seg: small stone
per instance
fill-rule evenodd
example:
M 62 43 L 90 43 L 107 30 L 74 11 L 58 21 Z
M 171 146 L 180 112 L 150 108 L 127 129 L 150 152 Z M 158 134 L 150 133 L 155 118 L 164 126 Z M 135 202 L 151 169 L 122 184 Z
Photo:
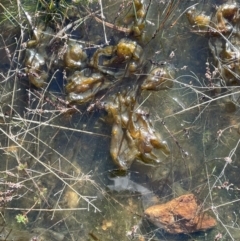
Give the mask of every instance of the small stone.
M 64 200 L 68 208 L 76 208 L 79 204 L 79 197 L 77 193 L 71 190 L 67 190 L 64 196 Z
M 197 231 L 206 230 L 212 228 L 217 224 L 216 220 L 212 217 L 206 212 L 201 211 L 201 206 L 197 204 L 197 198 L 192 194 L 186 194 L 172 200 L 164 204 L 156 205 L 152 206 L 145 210 L 145 215 L 148 220 L 157 226 L 163 229 L 169 233 L 175 234 L 180 233 L 192 233 Z
M 102 224 L 101 228 L 102 226 L 102 230 L 104 230 L 104 231 L 111 227 L 112 227 L 112 221 L 107 220 L 103 220 Z

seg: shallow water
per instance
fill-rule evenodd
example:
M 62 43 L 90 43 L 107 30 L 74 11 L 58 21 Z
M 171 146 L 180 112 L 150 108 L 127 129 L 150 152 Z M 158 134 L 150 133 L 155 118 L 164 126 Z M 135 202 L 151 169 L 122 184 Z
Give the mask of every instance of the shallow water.
M 111 141 L 111 132 L 112 124 L 107 121 L 105 110 L 87 111 L 88 103 L 77 107 L 79 112 L 67 114 L 61 113 L 65 106 L 59 104 L 66 98 L 64 77 L 62 66 L 55 75 L 56 67 L 47 69 L 51 82 L 43 92 L 29 84 L 27 77 L 20 78 L 15 74 L 17 69 L 21 70 L 20 74 L 24 74 L 24 53 L 21 45 L 31 38 L 31 29 L 21 37 L 18 26 L 11 28 L 11 24 L 16 24 L 13 19 L 3 22 L 2 26 L 6 31 L 2 34 L 1 45 L 2 62 L 0 63 L 1 73 L 1 184 L 2 213 L 4 217 L 3 224 L 17 230 L 30 230 L 39 227 L 63 234 L 67 240 L 213 240 L 219 232 L 223 235 L 221 240 L 239 240 L 239 192 L 240 184 L 238 167 L 239 145 L 239 108 L 237 104 L 232 107 L 231 92 L 224 88 L 221 95 L 215 94 L 207 88 L 205 74 L 207 61 L 213 65 L 214 60 L 208 46 L 208 37 L 192 31 L 184 13 L 186 9 L 200 1 L 172 1 L 173 6 L 177 5 L 155 37 L 155 31 L 164 21 L 168 5 L 167 1 L 152 1 L 147 17 L 146 38 L 142 40 L 145 61 L 150 59 L 154 62 L 165 61 L 175 68 L 176 76 L 173 88 L 159 91 L 143 91 L 138 97 L 139 105 L 149 110 L 151 120 L 154 128 L 168 144 L 171 153 L 168 157 L 159 152 L 162 161 L 156 166 L 146 165 L 136 160 L 122 177 L 118 177 L 117 166 L 112 160 L 109 150 Z M 143 216 L 144 208 L 157 203 L 163 203 L 186 192 L 193 192 L 203 204 L 203 209 L 208 209 L 218 222 L 218 226 L 209 231 L 185 235 L 170 235 L 148 222 Z M 114 30 L 112 26 L 103 28 L 103 24 L 98 22 L 93 17 L 75 29 L 67 32 L 67 36 L 86 42 L 87 54 L 91 55 L 107 38 L 112 45 L 128 34 Z M 124 1 L 102 1 L 105 22 L 118 24 L 125 16 L 121 5 Z M 115 93 L 129 86 L 138 85 L 139 78 L 132 76 L 132 82 L 121 82 L 103 94 L 103 101 L 107 101 Z M 70 9 L 68 13 L 74 21 L 83 14 L 85 8 L 97 11 L 101 9 L 99 4 L 87 5 L 83 8 L 72 3 L 76 12 Z M 211 6 L 225 1 L 201 1 L 196 8 L 209 14 L 215 10 Z M 19 213 L 28 218 L 27 224 L 17 223 L 16 217 Z M 142 76 L 147 75 L 150 66 L 143 67 Z M 34 24 L 39 24 L 40 19 L 32 18 Z M 10 37 L 12 33 L 18 39 L 17 43 Z M 39 12 L 40 16 L 46 11 L 43 6 Z M 50 56 L 44 52 L 46 60 Z M 234 85 L 234 91 L 238 91 L 238 87 Z M 4 2 L 5 8 L 11 8 Z M 13 187 L 12 182 L 19 185 Z M 6 54 L 9 49 L 11 56 Z M 119 12 L 120 18 L 115 18 Z

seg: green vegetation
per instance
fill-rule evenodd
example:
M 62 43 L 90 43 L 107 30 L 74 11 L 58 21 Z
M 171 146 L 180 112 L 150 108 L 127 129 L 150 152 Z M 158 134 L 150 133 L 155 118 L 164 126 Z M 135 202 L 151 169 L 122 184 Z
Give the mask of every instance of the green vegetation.
M 26 215 L 20 214 L 16 215 L 17 224 L 18 223 L 26 225 L 28 223 L 28 219 Z

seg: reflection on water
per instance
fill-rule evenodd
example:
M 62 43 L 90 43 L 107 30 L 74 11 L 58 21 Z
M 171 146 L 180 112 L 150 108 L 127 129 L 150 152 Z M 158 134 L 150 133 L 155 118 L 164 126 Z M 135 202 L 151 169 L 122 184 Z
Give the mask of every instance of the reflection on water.
M 49 5 L 44 1 L 37 1 L 38 7 L 30 10 L 25 2 L 20 2 L 19 10 L 5 2 L 0 4 L 0 12 L 4 13 L 1 23 L 4 31 L 1 36 L 1 126 L 1 186 L 0 199 L 3 209 L 2 224 L 14 230 L 10 238 L 21 239 L 26 236 L 31 240 L 32 235 L 15 230 L 28 229 L 34 231 L 36 227 L 60 233 L 57 239 L 82 240 L 239 240 L 239 215 L 238 206 L 240 186 L 238 171 L 239 135 L 238 86 L 233 87 L 231 83 L 238 85 L 238 52 L 237 48 L 239 36 L 234 31 L 239 28 L 239 16 L 232 9 L 239 11 L 239 6 L 232 1 L 142 1 L 134 1 L 135 10 L 131 1 L 113 1 L 102 1 L 103 19 L 101 15 L 101 6 L 96 3 L 84 5 L 69 1 L 54 1 Z M 207 210 L 217 221 L 217 227 L 205 232 L 171 235 L 161 228 L 155 226 L 146 220 L 143 213 L 147 207 L 166 202 L 187 193 L 193 193 L 202 205 L 202 210 Z M 216 27 L 220 34 L 209 35 L 207 25 L 216 25 L 216 17 L 223 25 Z M 38 239 L 55 240 L 53 236 L 36 234 Z M 185 13 L 191 9 L 195 8 L 190 22 Z M 212 75 L 216 68 L 224 70 L 217 75 Z M 230 83 L 226 79 L 227 75 L 235 80 Z M 149 80 L 152 88 L 144 87 Z M 221 11 L 215 7 L 222 4 Z M 10 10 L 19 14 L 10 15 Z M 50 17 L 42 18 L 46 13 Z M 165 74 L 166 68 L 171 74 Z M 226 30 L 229 25 L 234 28 Z

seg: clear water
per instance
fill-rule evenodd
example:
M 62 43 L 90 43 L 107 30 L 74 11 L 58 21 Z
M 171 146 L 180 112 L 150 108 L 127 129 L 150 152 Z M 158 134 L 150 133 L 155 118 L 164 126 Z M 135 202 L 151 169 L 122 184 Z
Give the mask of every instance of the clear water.
M 60 68 L 56 75 L 51 69 L 51 84 L 39 95 L 40 91 L 30 85 L 26 77 L 19 78 L 18 70 L 24 73 L 24 52 L 22 44 L 30 39 L 31 31 L 21 33 L 14 18 L 2 22 L 1 52 L 2 60 L 0 64 L 1 80 L 1 175 L 2 225 L 17 230 L 10 238 L 21 239 L 23 234 L 19 230 L 29 231 L 41 227 L 43 231 L 50 230 L 64 235 L 65 240 L 214 240 L 218 233 L 222 233 L 222 240 L 240 240 L 239 215 L 239 194 L 240 190 L 239 169 L 239 108 L 236 101 L 232 108 L 232 93 L 224 89 L 221 95 L 213 94 L 206 86 L 206 61 L 214 65 L 214 60 L 208 46 L 208 37 L 192 31 L 184 13 L 187 8 L 199 2 L 196 8 L 210 16 L 214 10 L 213 5 L 224 1 L 172 1 L 173 12 L 164 20 L 170 1 L 152 1 L 149 9 L 146 39 L 144 43 L 144 56 L 146 60 L 151 59 L 155 62 L 165 61 L 176 67 L 176 80 L 172 89 L 153 92 L 142 92 L 139 101 L 143 107 L 148 108 L 154 128 L 169 145 L 171 153 L 168 157 L 164 157 L 158 166 L 147 166 L 137 161 L 133 163 L 126 176 L 113 178 L 113 174 L 118 167 L 113 162 L 109 152 L 111 137 L 111 124 L 106 121 L 106 113 L 102 110 L 87 112 L 88 103 L 79 107 L 79 112 L 72 115 L 61 113 L 61 109 L 43 97 L 43 93 L 54 102 L 59 103 L 58 98 L 65 99 L 64 79 Z M 192 192 L 219 223 L 213 230 L 191 234 L 171 235 L 147 221 L 143 215 L 144 209 L 156 203 L 163 203 L 186 192 Z M 110 26 L 103 30 L 103 24 L 90 17 L 74 31 L 67 31 L 68 37 L 90 42 L 88 54 L 93 54 L 97 45 L 105 43 L 105 37 L 113 44 L 126 35 L 115 30 Z M 102 1 L 103 11 L 107 23 L 115 23 L 117 14 L 123 16 L 120 5 L 131 1 Z M 82 7 L 70 2 L 65 2 L 70 9 L 72 3 L 74 8 L 67 13 L 75 20 L 74 14 L 78 17 L 87 9 L 100 12 L 100 5 L 96 3 Z M 33 18 L 36 8 L 21 13 L 23 25 L 28 26 L 25 14 L 29 12 L 35 25 L 40 24 L 38 16 Z M 16 8 L 17 2 L 10 6 L 5 1 L 0 8 L 1 14 Z M 43 234 L 42 240 L 61 240 L 62 236 L 47 235 Z M 27 224 L 18 223 L 16 218 L 18 214 L 28 218 Z M 116 88 L 106 93 L 106 99 L 120 89 Z M 40 17 L 47 12 L 43 7 L 39 12 Z M 234 91 L 238 92 L 238 86 L 234 86 Z M 162 22 L 162 27 L 154 34 Z M 12 187 L 11 182 L 19 185 Z M 26 2 L 20 2 L 24 8 Z M 8 49 L 11 55 L 7 56 Z

